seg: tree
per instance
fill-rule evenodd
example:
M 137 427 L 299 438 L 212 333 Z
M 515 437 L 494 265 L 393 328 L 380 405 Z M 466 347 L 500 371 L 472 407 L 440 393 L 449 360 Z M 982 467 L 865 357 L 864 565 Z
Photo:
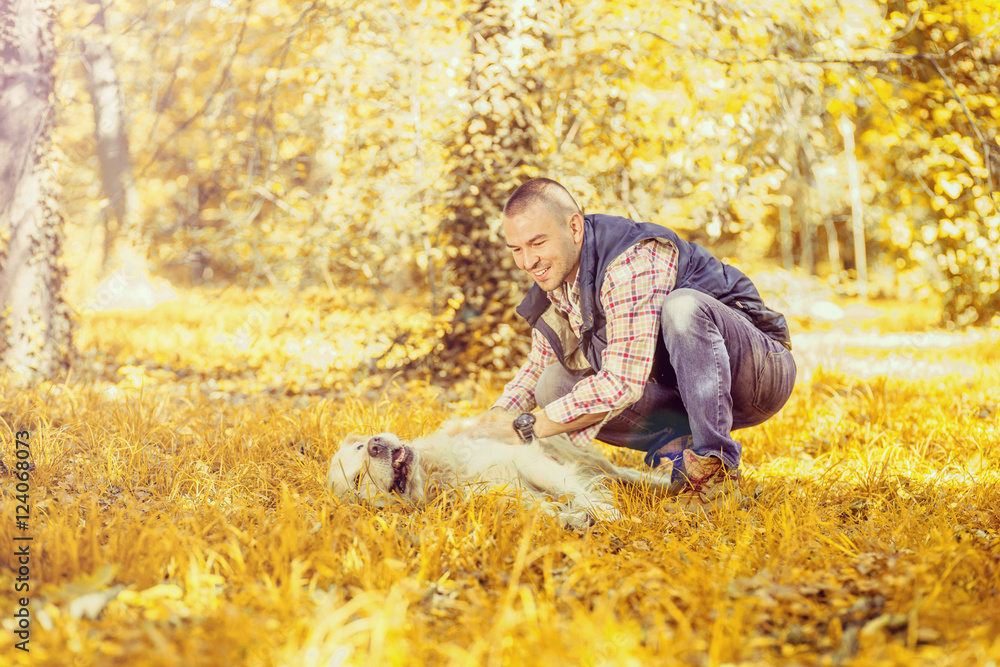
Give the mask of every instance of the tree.
M 440 138 L 453 132 L 444 129 L 455 120 L 454 101 L 441 93 L 442 81 L 450 79 L 465 47 L 453 10 L 438 3 L 411 3 L 380 0 L 352 6 L 346 3 L 339 6 L 340 18 L 322 34 L 326 48 L 317 51 L 311 66 L 326 74 L 324 119 L 316 131 L 318 139 L 311 186 L 323 192 L 322 209 L 306 234 L 314 240 L 309 249 L 311 265 L 324 268 L 333 280 L 362 280 L 379 289 L 425 283 L 436 293 L 436 266 L 440 252 L 433 242 L 441 212 L 439 184 L 449 147 Z
M 627 50 L 618 35 L 610 34 L 602 41 L 593 39 L 592 30 L 603 18 L 561 0 L 531 3 L 508 0 L 484 0 L 467 13 L 469 54 L 465 114 L 448 169 L 444 214 L 439 237 L 450 253 L 445 278 L 447 285 L 447 307 L 440 324 L 440 339 L 431 350 L 430 363 L 439 375 L 476 376 L 517 365 L 527 353 L 531 338 L 515 310 L 528 283 L 515 265 L 501 238 L 501 211 L 506 198 L 525 180 L 542 175 L 557 178 L 583 198 L 593 195 L 593 186 L 628 168 L 628 141 L 619 122 L 626 111 L 619 84 L 629 72 L 614 60 Z M 593 155 L 590 146 L 600 146 L 604 155 Z
M 131 240 L 134 244 L 137 230 L 131 222 L 135 207 L 135 189 L 132 180 L 124 107 L 114 55 L 111 49 L 102 0 L 86 0 L 99 6 L 93 21 L 93 31 L 83 39 L 82 53 L 95 121 L 96 146 L 101 184 L 108 203 L 103 212 L 104 236 L 102 268 L 107 271 L 110 255 L 116 239 L 121 236 L 132 236 Z
M 64 269 L 61 264 L 62 221 L 54 195 L 54 164 L 50 150 L 54 114 L 53 83 L 55 6 L 51 0 L 0 0 L 0 154 L 5 162 L 0 163 L 0 364 L 26 380 L 49 376 L 67 363 L 71 348 L 71 319 L 62 295 Z
M 435 365 L 451 370 L 472 372 L 483 367 L 487 355 L 496 355 L 502 367 L 510 351 L 509 341 L 497 340 L 490 332 L 492 322 L 517 322 L 511 307 L 516 303 L 517 290 L 512 261 L 499 240 L 500 206 L 519 180 L 539 172 L 541 151 L 539 133 L 546 122 L 538 105 L 544 88 L 541 75 L 525 61 L 536 60 L 545 53 L 544 32 L 537 7 L 534 11 L 524 4 L 517 8 L 504 0 L 487 0 L 467 15 L 470 54 L 468 82 L 468 112 L 456 142 L 457 154 L 450 167 L 448 201 L 442 231 L 448 245 L 460 250 L 449 260 L 450 282 L 449 309 L 450 321 L 434 351 Z
M 396 325 L 371 345 L 369 368 L 398 371 L 403 365 L 452 375 L 506 370 L 521 358 L 527 339 L 513 310 L 530 281 L 507 257 L 500 234 L 500 208 L 511 191 L 525 179 L 546 174 L 565 183 L 588 212 L 614 213 L 666 225 L 755 270 L 782 257 L 840 281 L 857 269 L 860 246 L 851 243 L 851 213 L 858 211 L 876 295 L 902 270 L 899 287 L 945 291 L 955 320 L 984 322 L 997 308 L 1000 227 L 993 193 L 998 186 L 997 18 L 994 0 L 893 1 L 888 9 L 873 0 L 698 2 L 464 0 L 453 4 L 424 0 L 184 0 L 161 4 L 123 0 L 106 16 L 125 102 L 144 234 L 157 267 L 198 268 L 192 279 L 292 286 L 325 285 L 332 296 L 345 284 L 404 294 L 430 304 L 425 318 Z M 99 219 L 99 170 L 90 123 L 60 125 L 57 145 L 68 153 L 65 210 L 72 223 Z M 59 80 L 80 93 L 60 95 L 65 117 L 76 121 L 91 112 L 82 69 L 76 66 Z M 93 5 L 78 2 L 63 13 L 67 31 L 86 41 L 95 26 Z M 852 119 L 859 179 L 853 204 L 838 119 Z
M 944 0 L 928 5 L 890 1 L 886 21 L 898 60 L 879 64 L 880 82 L 873 77 L 868 90 L 877 94 L 869 112 L 872 126 L 868 133 L 879 138 L 871 160 L 883 159 L 886 178 L 904 186 L 886 191 L 887 208 L 909 213 L 909 227 L 895 220 L 899 245 L 904 247 L 911 265 L 922 267 L 935 266 L 941 278 L 935 285 L 944 294 L 945 320 L 960 324 L 988 324 L 1000 309 L 1000 113 L 997 109 L 996 83 L 1000 74 L 1000 15 L 993 0 Z

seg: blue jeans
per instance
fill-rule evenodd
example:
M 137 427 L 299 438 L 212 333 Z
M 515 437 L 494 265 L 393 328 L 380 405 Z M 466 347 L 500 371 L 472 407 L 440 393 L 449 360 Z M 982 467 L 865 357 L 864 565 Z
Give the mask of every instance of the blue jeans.
M 609 444 L 647 451 L 647 462 L 666 443 L 685 435 L 692 436 L 691 448 L 696 455 L 719 457 L 728 468 L 738 469 L 743 448 L 731 435 L 731 431 L 760 424 L 778 412 L 788 400 L 795 382 L 796 366 L 790 351 L 755 328 L 744 316 L 710 296 L 692 289 L 678 289 L 665 298 L 661 315 L 661 346 L 657 348 L 653 369 L 642 396 L 601 428 L 597 438 Z M 544 370 L 536 386 L 536 402 L 542 407 L 570 392 L 575 384 L 588 374 L 575 375 L 555 362 Z

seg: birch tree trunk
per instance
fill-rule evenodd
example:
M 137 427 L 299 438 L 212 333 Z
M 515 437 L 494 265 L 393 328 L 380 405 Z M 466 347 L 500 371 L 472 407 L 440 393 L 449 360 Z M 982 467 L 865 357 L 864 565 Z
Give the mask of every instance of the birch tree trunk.
M 839 128 L 843 135 L 850 188 L 855 257 L 859 297 L 863 300 L 867 299 L 868 293 L 868 280 L 865 233 L 863 218 L 862 200 L 859 175 L 855 150 L 854 133 L 855 127 L 845 115 L 838 124 Z
M 123 236 L 132 247 L 139 243 L 137 227 L 131 223 L 136 198 L 131 171 L 123 101 L 114 57 L 106 30 L 104 9 L 102 5 L 94 20 L 94 31 L 85 39 L 83 53 L 87 79 L 95 120 L 96 144 L 102 187 L 109 204 L 104 212 L 104 240 L 102 260 L 102 270 L 107 270 L 114 244 Z M 101 4 L 101 0 L 87 0 L 93 4 Z
M 819 206 L 820 216 L 826 232 L 827 242 L 827 249 L 829 264 L 829 273 L 833 276 L 838 276 L 842 270 L 839 248 L 839 239 L 832 215 L 829 197 L 829 174 L 825 173 L 817 177 L 817 191 L 819 198 Z
M 23 382 L 51 376 L 68 363 L 71 347 L 71 319 L 61 292 L 65 271 L 61 263 L 62 222 L 55 199 L 54 161 L 50 150 L 54 113 L 54 26 L 57 13 L 52 0 L 0 0 L 0 366 L 14 372 L 15 380 Z
M 791 212 L 789 203 L 783 201 L 779 206 L 780 234 L 780 242 L 782 255 L 783 267 L 786 271 L 792 271 L 794 267 L 791 221 Z

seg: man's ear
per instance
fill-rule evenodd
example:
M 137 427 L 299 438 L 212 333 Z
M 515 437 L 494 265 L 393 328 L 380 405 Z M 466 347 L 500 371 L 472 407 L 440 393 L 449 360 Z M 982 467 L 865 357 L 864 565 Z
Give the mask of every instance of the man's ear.
M 578 245 L 582 243 L 584 231 L 584 221 L 583 216 L 579 213 L 574 213 L 569 219 L 568 224 L 573 237 L 574 242 Z

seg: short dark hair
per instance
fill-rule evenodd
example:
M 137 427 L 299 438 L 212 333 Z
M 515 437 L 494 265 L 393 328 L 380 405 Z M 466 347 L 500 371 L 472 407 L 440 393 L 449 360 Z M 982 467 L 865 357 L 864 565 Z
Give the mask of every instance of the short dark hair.
M 504 217 L 514 217 L 522 214 L 536 204 L 544 205 L 560 220 L 565 220 L 574 214 L 582 212 L 575 200 L 566 188 L 556 181 L 546 178 L 536 178 L 528 181 L 519 186 L 508 199 L 503 210 Z

